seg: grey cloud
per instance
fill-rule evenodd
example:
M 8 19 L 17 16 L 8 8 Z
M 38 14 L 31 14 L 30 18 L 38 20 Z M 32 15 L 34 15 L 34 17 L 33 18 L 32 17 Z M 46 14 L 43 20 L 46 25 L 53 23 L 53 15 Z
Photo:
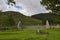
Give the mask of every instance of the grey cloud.
M 44 8 L 46 7 L 44 7 L 40 4 L 40 0 L 15 0 L 16 4 L 22 5 L 23 8 L 26 9 L 27 13 L 22 13 L 25 15 L 30 16 L 35 14 L 47 12 L 48 11 Z M 5 4 L 7 0 L 0 0 L 0 9 L 5 10 L 9 10 L 8 6 Z M 14 8 L 11 8 L 12 11 Z
M 16 0 L 16 2 L 24 4 L 24 5 L 26 8 L 24 9 L 28 9 L 27 10 L 30 14 L 28 15 L 33 15 L 34 14 L 47 12 L 47 10 L 40 4 L 40 0 Z

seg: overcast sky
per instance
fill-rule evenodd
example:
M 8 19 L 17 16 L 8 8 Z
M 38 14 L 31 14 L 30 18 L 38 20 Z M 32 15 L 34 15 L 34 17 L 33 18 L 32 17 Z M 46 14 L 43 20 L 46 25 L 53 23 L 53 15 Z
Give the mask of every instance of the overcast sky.
M 49 12 L 44 8 L 46 7 L 44 7 L 40 4 L 40 0 L 15 0 L 16 4 L 17 5 L 12 6 L 7 4 L 7 0 L 0 0 L 0 10 L 7 11 L 16 11 L 20 12 L 25 15 L 28 16 L 29 16 L 40 13 L 43 13 L 46 12 L 44 13 Z

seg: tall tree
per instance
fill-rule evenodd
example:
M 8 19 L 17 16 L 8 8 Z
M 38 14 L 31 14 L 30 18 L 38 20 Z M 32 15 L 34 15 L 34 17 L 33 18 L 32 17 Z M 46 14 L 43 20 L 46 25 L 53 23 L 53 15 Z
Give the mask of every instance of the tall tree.
M 46 9 L 51 10 L 52 10 L 53 13 L 60 13 L 60 0 L 42 0 L 41 3 L 42 5 L 46 6 Z

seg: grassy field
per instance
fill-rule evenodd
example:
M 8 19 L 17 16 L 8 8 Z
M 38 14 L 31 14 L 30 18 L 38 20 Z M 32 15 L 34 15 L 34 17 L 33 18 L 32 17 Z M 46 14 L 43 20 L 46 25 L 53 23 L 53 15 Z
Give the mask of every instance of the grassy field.
M 48 32 L 50 34 L 36 34 L 36 29 L 24 29 L 23 31 L 21 30 L 17 31 L 15 30 L 11 31 L 13 30 L 1 31 L 0 32 L 0 40 L 60 40 L 60 29 L 56 29 L 52 30 L 53 29 L 49 30 L 41 30 L 44 32 Z

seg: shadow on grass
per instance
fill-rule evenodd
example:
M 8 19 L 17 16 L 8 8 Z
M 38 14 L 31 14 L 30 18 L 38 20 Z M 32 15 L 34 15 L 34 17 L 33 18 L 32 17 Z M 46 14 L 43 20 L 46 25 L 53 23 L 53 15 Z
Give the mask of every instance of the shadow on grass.
M 14 38 L 16 39 L 0 39 L 1 40 L 20 40 L 22 39 L 18 39 Z
M 18 33 L 0 33 L 0 35 L 16 35 L 20 33 Z
M 35 37 L 30 37 L 32 38 L 28 38 L 24 40 L 40 40 L 40 38 L 39 37 L 33 38 Z

